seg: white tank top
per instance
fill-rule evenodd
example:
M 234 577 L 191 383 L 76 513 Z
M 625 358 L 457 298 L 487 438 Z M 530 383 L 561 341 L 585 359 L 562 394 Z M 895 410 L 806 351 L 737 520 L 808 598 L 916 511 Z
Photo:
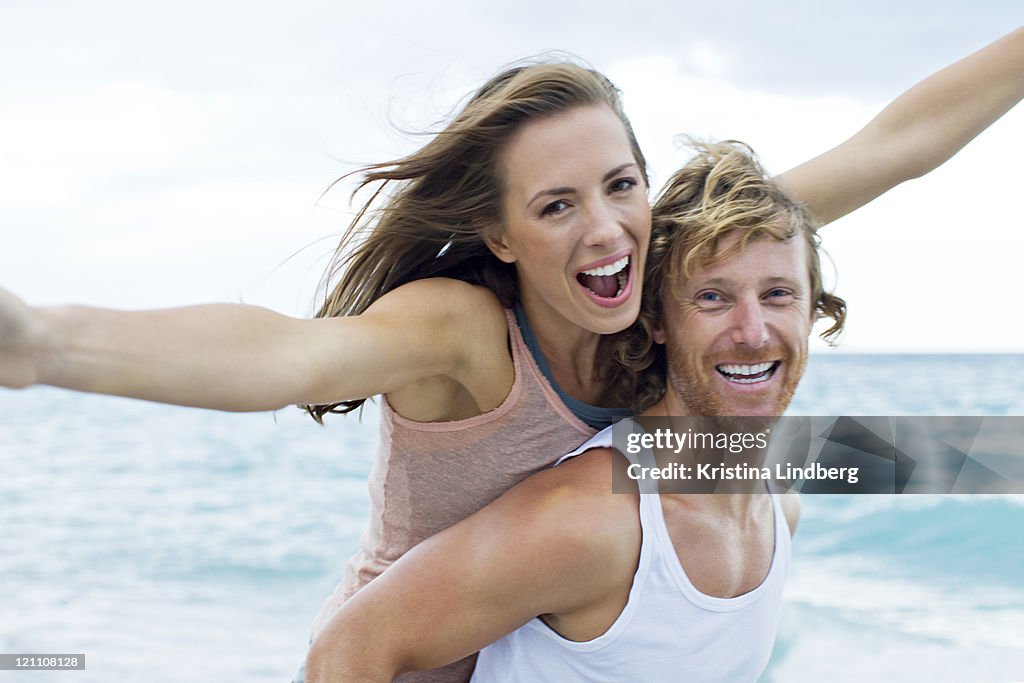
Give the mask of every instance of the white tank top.
M 585 681 L 594 683 L 632 681 L 690 681 L 702 683 L 739 683 L 757 680 L 769 660 L 775 638 L 784 581 L 790 553 L 790 533 L 778 497 L 773 493 L 775 540 L 772 562 L 764 582 L 749 592 L 733 598 L 718 598 L 699 592 L 685 574 L 668 533 L 658 494 L 640 495 L 639 511 L 642 531 L 640 558 L 626 606 L 605 634 L 586 642 L 567 641 L 537 617 L 481 651 L 471 683 L 524 683 Z M 612 446 L 612 431 L 608 427 L 559 462 L 590 449 Z M 649 451 L 641 454 L 641 464 L 654 458 Z

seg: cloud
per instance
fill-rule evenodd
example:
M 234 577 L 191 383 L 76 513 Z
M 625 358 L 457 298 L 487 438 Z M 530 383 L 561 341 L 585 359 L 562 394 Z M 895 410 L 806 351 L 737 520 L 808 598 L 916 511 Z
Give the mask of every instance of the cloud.
M 984 14 L 954 2 L 827 6 L 807 2 L 772 6 L 745 0 L 729 6 L 599 2 L 553 6 L 530 1 L 513 6 L 448 1 L 396 10 L 392 5 L 300 2 L 283 12 L 278 4 L 188 1 L 156 7 L 110 0 L 86 4 L 6 3 L 0 10 L 0 78 L 5 83 L 0 114 L 0 281 L 32 300 L 49 303 L 71 298 L 109 305 L 140 306 L 251 296 L 293 312 L 331 240 L 319 243 L 282 271 L 276 267 L 293 252 L 345 226 L 345 189 L 334 190 L 316 210 L 317 197 L 330 181 L 360 163 L 392 158 L 412 150 L 422 140 L 394 132 L 392 120 L 409 129 L 429 127 L 502 63 L 548 48 L 571 49 L 609 73 L 618 84 L 659 183 L 686 158 L 674 141 L 678 133 L 740 138 L 754 145 L 771 171 L 781 171 L 839 143 L 911 82 L 1011 28 L 1017 5 L 993 2 Z M 1006 199 L 1014 196 L 1007 151 L 1020 148 L 1021 115 L 1016 113 L 942 170 L 825 230 L 826 240 L 839 265 L 840 286 L 853 305 L 849 347 L 962 344 L 1004 311 L 1020 237 Z M 984 343 L 1022 348 L 1024 334 L 1010 316 L 1000 317 L 999 334 L 986 334 Z M 279 297 L 265 284 L 268 272 L 286 295 Z
M 205 131 L 216 125 L 224 112 L 216 97 L 203 102 L 193 95 L 138 83 L 105 83 L 93 88 L 78 92 L 8 98 L 0 112 L 0 147 L 3 151 L 3 163 L 0 167 L 0 184 L 6 189 L 0 196 L 0 210 L 22 209 L 58 201 L 79 201 L 88 190 L 111 175 L 129 172 L 142 172 L 172 165 L 201 150 Z

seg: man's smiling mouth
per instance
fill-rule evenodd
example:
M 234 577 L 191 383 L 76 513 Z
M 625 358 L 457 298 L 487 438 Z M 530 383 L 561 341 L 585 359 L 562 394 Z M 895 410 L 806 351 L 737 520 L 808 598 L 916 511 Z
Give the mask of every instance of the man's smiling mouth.
M 753 384 L 768 381 L 782 362 L 777 360 L 753 364 L 721 364 L 716 366 L 716 370 L 729 382 L 741 384 Z

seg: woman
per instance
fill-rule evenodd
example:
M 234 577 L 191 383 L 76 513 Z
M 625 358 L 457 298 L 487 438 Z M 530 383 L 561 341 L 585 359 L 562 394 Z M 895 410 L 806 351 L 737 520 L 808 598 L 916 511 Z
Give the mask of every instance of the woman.
M 371 236 L 340 262 L 347 272 L 316 320 L 296 320 L 250 306 L 220 305 L 131 313 L 84 308 L 32 309 L 7 293 L 0 295 L 0 384 L 15 387 L 37 383 L 224 410 L 269 410 L 292 404 L 309 405 L 314 415 L 355 406 L 365 397 L 383 393 L 382 447 L 370 481 L 372 507 L 370 527 L 344 581 L 316 619 L 314 634 L 342 601 L 417 542 L 469 515 L 560 453 L 575 447 L 629 402 L 621 385 L 606 380 L 604 336 L 624 329 L 636 319 L 649 224 L 644 161 L 611 84 L 603 76 L 576 66 L 556 63 L 509 70 L 487 83 L 437 138 L 411 157 L 370 168 L 367 180 L 404 183 L 376 209 L 368 203 L 353 224 L 349 239 Z M 902 96 L 852 139 L 778 179 L 824 224 L 845 214 L 906 179 L 921 175 L 945 160 L 1021 98 L 1024 38 L 1019 31 L 929 79 Z M 463 664 L 447 678 L 465 676 Z

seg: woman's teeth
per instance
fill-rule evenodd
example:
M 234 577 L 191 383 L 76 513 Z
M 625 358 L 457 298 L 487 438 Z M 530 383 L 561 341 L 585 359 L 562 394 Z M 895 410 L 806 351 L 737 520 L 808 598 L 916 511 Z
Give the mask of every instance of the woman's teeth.
M 629 257 L 628 255 L 610 264 L 583 271 L 577 275 L 578 281 L 595 295 L 605 298 L 614 298 L 620 296 L 628 280 L 628 273 Z
M 625 269 L 629 262 L 629 256 L 627 255 L 612 263 L 582 272 L 583 275 L 602 276 L 608 276 L 616 274 Z

